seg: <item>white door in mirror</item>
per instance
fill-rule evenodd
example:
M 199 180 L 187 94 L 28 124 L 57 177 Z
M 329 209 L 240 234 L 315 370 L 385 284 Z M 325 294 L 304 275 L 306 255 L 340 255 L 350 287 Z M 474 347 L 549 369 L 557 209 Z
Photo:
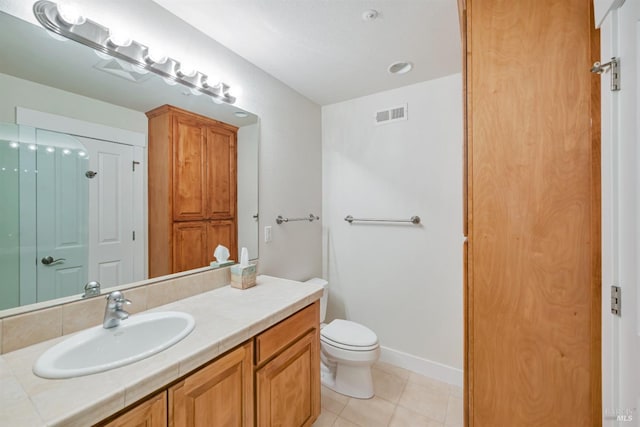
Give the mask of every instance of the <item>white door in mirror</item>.
M 101 372 L 120 367 L 143 359 L 171 347 L 189 334 L 195 328 L 195 320 L 191 315 L 179 312 L 155 312 L 136 315 L 124 321 L 117 327 L 106 329 L 101 326 L 91 328 L 74 335 L 52 347 L 39 357 L 33 367 L 33 372 L 40 377 L 54 379 L 69 378 Z

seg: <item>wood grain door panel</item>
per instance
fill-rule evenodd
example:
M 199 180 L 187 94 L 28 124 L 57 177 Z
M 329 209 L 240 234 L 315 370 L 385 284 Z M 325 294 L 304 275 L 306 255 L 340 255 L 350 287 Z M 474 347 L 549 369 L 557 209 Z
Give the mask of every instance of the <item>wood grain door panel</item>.
M 317 329 L 314 329 L 295 343 L 256 372 L 257 418 L 257 425 L 261 427 L 292 426 L 311 426 L 316 419 L 320 412 L 320 395 L 318 347 L 319 342 Z
M 470 178 L 468 212 L 469 229 L 468 254 L 467 337 L 469 422 L 470 426 L 592 426 L 602 421 L 592 417 L 591 405 L 598 400 L 591 385 L 599 349 L 592 349 L 593 310 L 592 265 L 599 247 L 591 234 L 599 219 L 594 215 L 592 161 L 591 112 L 590 2 L 583 0 L 522 0 L 467 0 L 469 112 L 468 171 Z
M 192 222 L 175 222 L 173 225 L 174 234 L 173 239 L 173 272 L 178 272 L 203 267 L 209 264 L 207 253 L 207 222 L 201 221 L 196 221 Z
M 215 426 L 236 427 L 248 427 L 253 425 L 253 408 L 252 343 L 247 343 L 186 378 L 169 389 L 169 427 L 211 427 Z
M 196 120 L 175 115 L 173 125 L 174 150 L 173 187 L 173 219 L 177 221 L 186 220 L 201 220 L 206 218 L 206 163 L 205 128 Z
M 231 219 L 236 216 L 237 196 L 237 180 L 236 169 L 237 157 L 236 136 L 234 132 L 221 128 L 207 127 L 206 132 L 206 152 L 207 218 L 212 219 Z

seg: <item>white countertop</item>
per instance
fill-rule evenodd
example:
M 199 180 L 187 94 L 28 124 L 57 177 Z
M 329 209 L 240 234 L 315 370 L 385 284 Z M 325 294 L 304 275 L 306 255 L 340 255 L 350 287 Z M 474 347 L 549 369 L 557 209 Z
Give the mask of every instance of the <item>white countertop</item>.
M 44 342 L 0 356 L 0 426 L 22 427 L 33 426 L 45 426 L 86 427 L 102 420 L 159 389 L 252 337 L 320 298 L 323 290 L 320 286 L 261 275 L 257 279 L 257 285 L 244 291 L 227 286 L 153 309 L 148 311 L 181 311 L 193 315 L 197 325 L 192 333 L 174 346 L 153 356 L 123 367 L 104 372 L 81 377 L 61 380 L 49 380 L 35 376 L 32 372 L 33 363 L 47 349 L 70 336 L 65 336 Z

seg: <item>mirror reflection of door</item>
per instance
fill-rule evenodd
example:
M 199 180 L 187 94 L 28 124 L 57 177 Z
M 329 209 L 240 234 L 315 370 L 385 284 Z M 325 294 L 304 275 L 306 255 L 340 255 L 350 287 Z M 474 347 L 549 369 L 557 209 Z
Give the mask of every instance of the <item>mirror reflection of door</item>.
M 100 282 L 104 288 L 134 281 L 133 272 L 134 246 L 133 225 L 133 146 L 87 138 L 77 137 L 87 149 L 90 171 L 96 174 L 91 178 L 87 178 L 89 185 L 89 278 Z
M 133 169 L 133 146 L 40 130 L 36 130 L 37 144 L 29 145 L 25 151 L 35 153 L 37 170 L 35 206 L 36 234 L 35 238 L 36 254 L 36 301 L 42 301 L 82 293 L 85 284 L 91 280 L 97 280 L 105 287 L 134 281 L 133 272 Z
M 88 213 L 89 186 L 85 174 L 89 165 L 86 149 L 78 140 L 70 136 L 52 132 L 36 130 L 37 143 L 27 147 L 36 153 L 36 252 L 37 278 L 36 293 L 38 302 L 80 293 L 87 280 Z

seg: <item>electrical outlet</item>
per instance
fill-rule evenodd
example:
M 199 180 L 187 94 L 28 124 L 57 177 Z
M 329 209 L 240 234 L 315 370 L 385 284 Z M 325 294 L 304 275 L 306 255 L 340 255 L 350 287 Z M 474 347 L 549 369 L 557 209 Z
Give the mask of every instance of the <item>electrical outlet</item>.
M 264 231 L 264 239 L 265 243 L 268 243 L 272 241 L 272 226 L 265 226 Z

